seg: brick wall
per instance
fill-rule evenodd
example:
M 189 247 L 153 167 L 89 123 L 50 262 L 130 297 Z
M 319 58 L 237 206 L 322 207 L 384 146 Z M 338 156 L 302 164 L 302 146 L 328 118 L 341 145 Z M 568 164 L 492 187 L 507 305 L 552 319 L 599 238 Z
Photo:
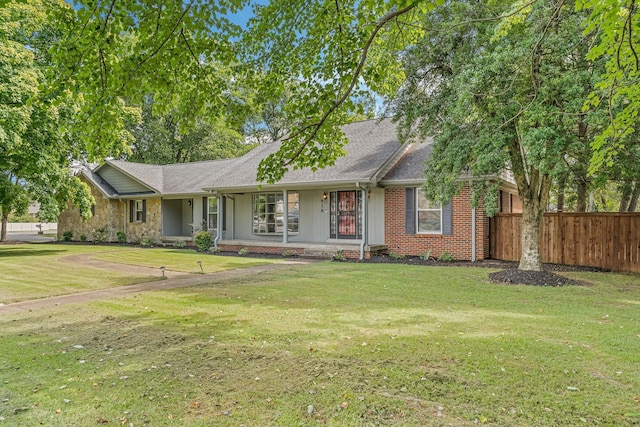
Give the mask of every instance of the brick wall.
M 465 187 L 452 201 L 452 235 L 430 234 L 406 234 L 405 221 L 406 192 L 404 187 L 401 188 L 386 188 L 385 193 L 385 239 L 389 252 L 393 252 L 401 255 L 418 256 L 429 251 L 432 257 L 438 257 L 444 252 L 449 252 L 456 260 L 470 260 L 472 256 L 472 211 L 470 202 L 471 196 L 469 187 Z M 477 207 L 476 212 L 476 259 L 486 259 L 489 255 L 489 220 L 482 207 Z

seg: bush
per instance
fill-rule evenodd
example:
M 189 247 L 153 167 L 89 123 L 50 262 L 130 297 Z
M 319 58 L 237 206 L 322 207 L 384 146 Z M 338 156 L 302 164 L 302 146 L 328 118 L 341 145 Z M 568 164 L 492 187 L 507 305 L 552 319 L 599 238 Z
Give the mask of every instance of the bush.
M 390 252 L 389 255 L 391 258 L 398 259 L 404 259 L 405 257 L 405 255 L 396 253 L 394 252 Z
M 153 247 L 154 243 L 154 242 L 152 239 L 148 238 L 143 238 L 140 243 L 142 247 Z
M 120 231 L 119 230 L 116 234 L 117 241 L 122 244 L 126 243 L 126 235 L 124 232 Z
M 345 261 L 346 259 L 346 258 L 343 251 L 342 250 L 338 250 L 332 257 L 333 260 L 336 261 Z
M 97 229 L 93 230 L 92 235 L 93 242 L 94 244 L 101 243 L 105 242 L 107 239 L 107 231 L 106 227 L 104 227 Z
M 85 234 L 81 234 L 79 238 L 80 242 L 86 242 L 87 240 L 87 236 Z
M 244 247 L 239 250 L 238 251 L 238 255 L 243 256 L 249 253 L 249 252 L 248 248 Z
M 212 238 L 211 234 L 207 231 L 200 231 L 195 235 L 194 240 L 195 244 L 199 251 L 204 252 L 208 251 L 212 244 Z
M 64 231 L 62 235 L 62 240 L 68 242 L 72 241 L 73 235 L 72 231 Z
M 208 251 L 210 253 L 216 254 L 220 252 L 220 248 L 215 246 L 211 246 Z
M 178 248 L 185 248 L 186 246 L 186 242 L 183 240 L 178 240 L 178 241 L 174 243 L 174 246 Z
M 430 259 L 432 250 L 430 248 L 429 250 L 420 254 L 419 256 L 421 260 L 427 261 Z
M 450 253 L 445 251 L 441 253 L 438 259 L 439 261 L 446 262 L 450 262 L 455 261 L 455 257 Z

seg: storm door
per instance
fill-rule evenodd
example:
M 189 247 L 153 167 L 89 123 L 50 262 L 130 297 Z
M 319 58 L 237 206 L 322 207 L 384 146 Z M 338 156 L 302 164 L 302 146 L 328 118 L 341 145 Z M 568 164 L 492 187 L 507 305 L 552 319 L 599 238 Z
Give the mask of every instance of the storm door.
M 330 193 L 330 237 L 341 239 L 357 239 L 361 237 L 362 220 L 361 209 L 362 202 L 361 191 L 336 191 Z

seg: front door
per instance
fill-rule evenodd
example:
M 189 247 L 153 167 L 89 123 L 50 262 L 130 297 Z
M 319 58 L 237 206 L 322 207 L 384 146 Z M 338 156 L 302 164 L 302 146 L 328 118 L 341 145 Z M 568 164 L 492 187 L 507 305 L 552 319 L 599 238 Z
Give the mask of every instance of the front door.
M 331 197 L 330 204 L 331 208 L 330 217 L 330 230 L 331 238 L 346 239 L 356 239 L 360 237 L 361 233 L 361 225 L 360 216 L 361 202 L 358 191 L 337 191 L 331 193 Z

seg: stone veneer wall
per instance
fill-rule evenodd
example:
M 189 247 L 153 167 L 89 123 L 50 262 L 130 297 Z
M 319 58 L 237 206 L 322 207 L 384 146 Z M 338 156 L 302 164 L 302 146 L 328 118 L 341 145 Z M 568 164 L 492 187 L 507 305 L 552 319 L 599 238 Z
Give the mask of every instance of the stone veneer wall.
M 57 231 L 58 239 L 62 239 L 63 232 L 70 231 L 74 234 L 72 239 L 78 241 L 81 235 L 85 235 L 88 241 L 93 240 L 93 234 L 96 229 L 105 228 L 107 232 L 107 241 L 117 241 L 117 231 L 124 231 L 124 203 L 118 200 L 107 199 L 102 192 L 89 183 L 88 184 L 96 203 L 95 208 L 95 214 L 85 222 L 83 221 L 78 208 L 73 205 L 71 201 L 68 202 L 67 209 L 61 213 L 58 219 L 58 227 Z M 81 179 L 83 182 L 87 182 L 82 176 Z
M 144 239 L 149 239 L 154 243 L 160 242 L 162 233 L 162 224 L 161 201 L 159 198 L 153 199 L 146 198 L 146 222 L 127 222 L 126 227 L 127 242 L 134 243 L 139 243 Z M 129 205 L 129 200 L 126 200 L 127 210 Z M 129 212 L 127 212 L 127 221 L 129 221 Z

